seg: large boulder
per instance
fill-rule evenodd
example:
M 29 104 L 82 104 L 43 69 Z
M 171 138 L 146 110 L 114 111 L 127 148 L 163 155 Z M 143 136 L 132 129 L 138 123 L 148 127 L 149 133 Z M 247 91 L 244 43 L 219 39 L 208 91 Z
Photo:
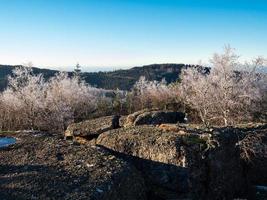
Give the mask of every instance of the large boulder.
M 174 132 L 161 130 L 160 128 L 147 125 L 143 125 L 145 126 L 140 126 L 123 128 L 109 131 L 101 134 L 97 139 L 97 145 L 100 145 L 112 150 L 118 152 L 133 156 L 137 156 L 141 158 L 178 166 L 182 167 L 186 167 L 185 155 L 183 155 L 183 142 L 184 140 L 180 132 Z
M 124 127 L 128 127 L 133 125 L 134 123 L 134 122 L 139 115 L 145 113 L 143 112 L 147 112 L 150 110 L 148 109 L 143 109 L 145 110 L 138 111 L 131 114 L 127 116 L 125 122 L 123 124 Z
M 82 145 L 71 145 L 64 140 L 56 136 L 46 135 L 39 135 L 33 136 L 29 134 L 21 134 L 17 133 L 13 136 L 17 138 L 17 143 L 10 147 L 4 149 L 0 149 L 0 199 L 67 199 L 72 199 L 111 200 L 109 199 L 124 200 L 128 199 L 135 200 L 146 200 L 146 188 L 141 174 L 130 164 L 116 157 L 105 150 L 100 148 L 94 148 Z
M 244 136 L 239 142 L 239 146 L 241 150 L 241 158 L 242 160 L 245 164 L 245 173 L 248 180 L 248 183 L 252 186 L 252 190 L 263 187 L 267 188 L 267 125 L 266 125 L 259 128 L 252 128 L 249 130 L 245 131 Z M 267 198 L 267 189 L 265 192 L 265 198 Z
M 212 131 L 210 136 L 207 141 L 207 147 L 203 153 L 202 151 L 202 157 L 199 156 L 198 158 L 190 159 L 193 163 L 189 164 L 190 174 L 190 182 L 192 185 L 192 190 L 195 197 L 198 197 L 198 199 L 228 199 L 243 198 L 248 194 L 246 194 L 248 187 L 246 178 L 244 175 L 244 168 L 242 162 L 240 158 L 240 148 L 236 145 L 238 141 L 238 135 L 235 131 L 230 128 L 220 129 Z
M 158 127 L 145 125 L 141 126 L 134 126 L 106 132 L 99 136 L 97 140 L 97 144 L 105 147 L 115 152 L 119 152 L 122 157 L 128 159 L 134 164 L 136 168 L 142 172 L 149 190 L 163 199 L 168 199 L 167 195 L 176 191 L 176 198 L 180 198 L 182 191 L 188 191 L 192 199 L 223 199 L 246 198 L 256 199 L 251 188 L 265 188 L 266 182 L 266 139 L 266 129 L 258 129 L 251 132 L 247 129 L 246 131 L 230 127 L 226 128 L 202 129 L 192 126 L 182 126 L 170 124 L 162 124 Z M 247 155 L 250 161 L 247 161 Z
M 199 199 L 228 199 L 243 198 L 256 199 L 256 194 L 255 189 L 258 186 L 267 186 L 267 136 L 267 129 L 263 125 L 263 128 L 247 128 L 243 129 L 230 127 L 211 130 L 210 135 L 206 140 L 207 148 L 199 155 L 192 153 L 187 153 L 187 155 L 192 156 L 188 165 L 190 173 L 189 180 L 192 190 L 193 196 Z M 187 151 L 191 151 L 191 149 L 186 149 Z
M 75 139 L 79 141 L 83 140 L 82 144 L 86 141 L 82 139 L 91 140 L 92 140 L 96 138 L 102 133 L 109 130 L 119 128 L 120 126 L 120 116 L 108 116 L 106 117 L 102 117 L 85 121 L 77 123 L 70 124 L 64 134 L 65 135 L 65 139 L 69 139 L 71 140 Z
M 185 113 L 180 112 L 168 111 L 152 111 L 142 110 L 144 111 L 139 111 L 128 116 L 125 124 L 126 128 L 128 126 L 134 125 L 132 126 L 143 125 L 157 125 L 165 123 L 174 123 L 174 124 L 178 122 L 182 123 L 186 122 L 186 118 Z
M 100 135 L 97 140 L 97 144 L 105 147 L 115 152 L 119 152 L 121 156 L 127 159 L 134 164 L 136 168 L 142 172 L 150 190 L 155 194 L 162 198 L 167 198 L 168 194 L 176 192 L 177 199 L 181 193 L 185 193 L 188 192 L 188 157 L 185 150 L 188 146 L 185 141 L 188 136 L 181 134 L 181 132 L 165 131 L 153 126 L 137 126 L 135 127 L 131 127 L 108 131 Z M 200 151 L 205 141 L 203 141 L 197 136 L 193 136 L 196 137 L 196 141 L 193 145 L 196 151 Z M 163 187 L 166 191 L 159 194 L 162 189 Z

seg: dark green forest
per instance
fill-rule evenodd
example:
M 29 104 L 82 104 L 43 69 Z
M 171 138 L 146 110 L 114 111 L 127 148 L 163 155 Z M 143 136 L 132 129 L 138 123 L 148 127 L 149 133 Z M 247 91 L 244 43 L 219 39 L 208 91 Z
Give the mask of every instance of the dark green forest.
M 140 67 L 134 67 L 130 69 L 119 70 L 106 72 L 85 72 L 81 73 L 81 77 L 89 84 L 96 87 L 100 88 L 109 89 L 114 89 L 129 90 L 140 77 L 141 76 L 145 76 L 149 80 L 155 80 L 159 81 L 165 79 L 167 83 L 175 82 L 179 76 L 181 69 L 192 65 L 178 64 L 151 64 L 153 65 L 148 65 Z M 20 67 L 18 66 L 4 65 L 0 65 L 0 90 L 2 91 L 7 85 L 7 76 L 12 74 L 12 70 L 16 67 Z M 45 79 L 49 78 L 59 71 L 55 71 L 57 70 L 44 69 L 33 67 L 33 73 L 42 73 Z M 72 76 L 72 71 L 68 73 Z

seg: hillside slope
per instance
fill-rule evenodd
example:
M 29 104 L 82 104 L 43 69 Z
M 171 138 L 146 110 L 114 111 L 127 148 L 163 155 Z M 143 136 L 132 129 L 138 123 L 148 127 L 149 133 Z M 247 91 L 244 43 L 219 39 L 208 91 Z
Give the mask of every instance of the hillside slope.
M 180 73 L 182 68 L 190 66 L 191 65 L 177 64 L 154 64 L 140 67 L 136 67 L 129 69 L 112 71 L 108 72 L 83 72 L 82 77 L 85 81 L 91 85 L 101 88 L 108 89 L 116 89 L 118 88 L 124 90 L 129 90 L 140 77 L 141 76 L 145 76 L 149 80 L 156 80 L 161 81 L 159 80 L 165 79 L 169 83 L 176 81 Z M 0 90 L 2 90 L 6 87 L 7 83 L 7 76 L 11 74 L 13 69 L 18 66 L 4 65 L 0 65 Z M 45 78 L 49 78 L 59 71 L 47 69 L 33 68 L 33 73 L 43 73 Z

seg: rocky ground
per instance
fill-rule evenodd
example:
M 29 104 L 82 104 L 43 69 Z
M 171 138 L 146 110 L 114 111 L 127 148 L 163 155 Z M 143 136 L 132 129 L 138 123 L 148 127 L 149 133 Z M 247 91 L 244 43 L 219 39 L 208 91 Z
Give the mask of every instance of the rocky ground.
M 97 199 L 162 200 L 200 199 L 266 199 L 267 171 L 267 125 L 262 124 L 237 127 L 202 129 L 194 125 L 169 124 L 153 125 L 154 115 L 148 114 L 149 123 L 142 119 L 142 125 L 129 124 L 130 119 L 122 118 L 121 122 L 125 122 L 128 126 L 117 129 L 110 129 L 112 117 L 101 118 L 71 125 L 66 132 L 74 138 L 65 141 L 63 136 L 49 134 L 21 133 L 3 133 L 2 135 L 11 135 L 17 138 L 17 144 L 0 149 L 0 199 Z M 93 138 L 87 136 L 94 134 Z
M 118 158 L 104 150 L 97 147 L 89 147 L 84 145 L 72 144 L 66 142 L 63 138 L 53 135 L 41 134 L 35 135 L 27 133 L 16 133 L 11 135 L 17 138 L 17 143 L 9 147 L 0 150 L 0 200 L 8 199 L 12 200 L 17 199 L 122 199 L 146 199 L 144 180 L 136 169 L 123 160 Z

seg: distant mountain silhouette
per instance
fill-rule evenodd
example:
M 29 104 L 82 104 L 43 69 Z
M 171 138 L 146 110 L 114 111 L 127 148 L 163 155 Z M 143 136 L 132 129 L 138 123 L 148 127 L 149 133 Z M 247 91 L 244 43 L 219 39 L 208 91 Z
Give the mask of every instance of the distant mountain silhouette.
M 83 80 L 84 80 L 91 85 L 99 88 L 110 89 L 114 89 L 129 90 L 140 77 L 141 76 L 145 76 L 149 80 L 155 80 L 160 81 L 164 78 L 168 84 L 169 83 L 176 81 L 179 76 L 181 72 L 182 68 L 194 66 L 193 65 L 177 64 L 151 64 L 153 65 L 148 65 L 140 67 L 134 67 L 130 69 L 118 70 L 107 72 L 83 72 L 81 75 Z M 7 85 L 7 76 L 11 74 L 13 69 L 20 66 L 0 65 L 0 90 L 3 90 Z M 33 72 L 37 74 L 42 73 L 46 79 L 50 77 L 55 75 L 58 71 L 56 70 L 44 69 L 33 67 Z M 68 73 L 72 76 L 72 71 Z

